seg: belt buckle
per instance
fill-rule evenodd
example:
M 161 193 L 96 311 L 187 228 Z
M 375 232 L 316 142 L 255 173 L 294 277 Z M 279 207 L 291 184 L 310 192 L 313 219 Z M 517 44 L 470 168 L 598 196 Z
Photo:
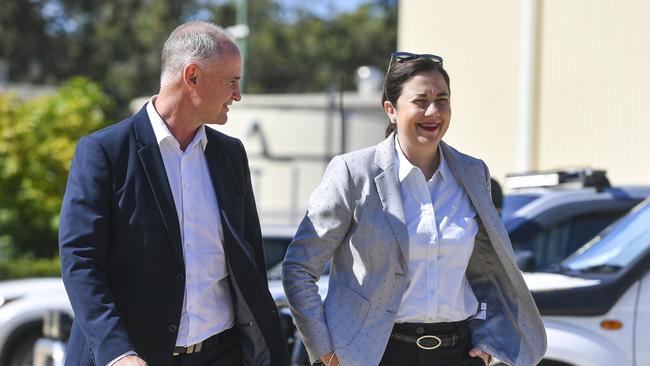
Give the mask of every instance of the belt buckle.
M 203 346 L 203 341 L 196 344 L 190 345 L 187 347 L 185 347 L 184 352 L 173 352 L 172 355 L 174 356 L 178 356 L 181 354 L 189 354 L 196 353 L 200 352 Z
M 440 338 L 436 336 L 432 335 L 426 335 L 419 337 L 415 342 L 418 347 L 425 350 L 433 350 L 438 348 L 441 346 L 442 342 Z M 428 346 L 420 343 L 424 341 L 426 342 L 428 340 L 433 340 L 437 341 L 437 344 L 432 346 Z
M 190 354 L 200 352 L 202 348 L 202 343 L 204 342 L 199 342 L 199 343 L 192 345 L 188 346 L 186 352 L 186 354 Z

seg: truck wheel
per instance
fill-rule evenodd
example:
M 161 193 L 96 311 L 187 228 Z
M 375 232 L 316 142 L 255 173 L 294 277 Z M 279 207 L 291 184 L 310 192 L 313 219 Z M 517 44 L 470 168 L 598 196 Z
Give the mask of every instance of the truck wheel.
M 7 366 L 33 366 L 33 356 L 35 343 L 40 336 L 40 332 L 30 332 L 17 339 L 12 345 L 7 358 L 8 363 Z

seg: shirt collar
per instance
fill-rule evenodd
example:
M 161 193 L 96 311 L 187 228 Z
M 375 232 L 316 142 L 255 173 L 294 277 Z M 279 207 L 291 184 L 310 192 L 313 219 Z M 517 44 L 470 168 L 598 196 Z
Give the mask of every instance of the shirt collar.
M 176 139 L 171 133 L 169 129 L 155 108 L 154 103 L 158 95 L 153 95 L 146 106 L 146 110 L 156 137 L 157 142 L 160 146 L 163 141 L 169 141 L 175 145 L 176 147 L 180 149 L 180 145 Z M 204 152 L 207 145 L 207 138 L 204 125 L 201 126 L 196 133 L 192 141 L 188 147 L 192 147 L 199 142 Z
M 397 159 L 396 160 L 398 172 L 398 178 L 400 182 L 403 182 L 410 173 L 415 169 L 420 170 L 415 166 L 407 159 L 402 150 L 400 146 L 399 141 L 395 133 L 395 147 Z M 440 175 L 443 180 L 446 180 L 450 173 L 441 148 L 438 144 L 437 148 L 439 157 L 439 165 L 437 170 L 434 174 L 434 177 L 436 174 Z

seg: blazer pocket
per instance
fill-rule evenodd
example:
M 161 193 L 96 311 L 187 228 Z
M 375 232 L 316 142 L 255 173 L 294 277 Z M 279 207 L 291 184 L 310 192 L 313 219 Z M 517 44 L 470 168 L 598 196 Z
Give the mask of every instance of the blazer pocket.
M 339 283 L 334 283 L 330 287 L 324 304 L 324 308 L 326 320 L 331 339 L 335 348 L 343 348 L 352 342 L 362 329 L 369 312 L 370 304 L 368 300 L 353 290 Z

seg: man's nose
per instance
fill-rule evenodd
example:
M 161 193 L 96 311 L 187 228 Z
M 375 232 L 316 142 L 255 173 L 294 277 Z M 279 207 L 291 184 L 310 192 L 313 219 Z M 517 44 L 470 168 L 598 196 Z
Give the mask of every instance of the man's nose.
M 239 87 L 237 87 L 237 88 L 234 92 L 232 98 L 235 101 L 240 101 L 241 99 L 241 92 Z

